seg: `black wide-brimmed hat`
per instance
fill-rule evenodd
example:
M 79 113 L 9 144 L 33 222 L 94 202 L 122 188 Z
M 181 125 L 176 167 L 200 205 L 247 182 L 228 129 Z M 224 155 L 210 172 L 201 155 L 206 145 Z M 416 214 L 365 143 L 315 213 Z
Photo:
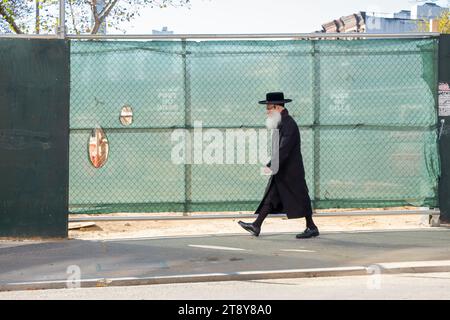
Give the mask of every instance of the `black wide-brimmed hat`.
M 259 104 L 282 104 L 287 103 L 293 101 L 290 99 L 284 99 L 284 95 L 283 92 L 271 92 L 266 94 L 266 100 L 259 101 Z

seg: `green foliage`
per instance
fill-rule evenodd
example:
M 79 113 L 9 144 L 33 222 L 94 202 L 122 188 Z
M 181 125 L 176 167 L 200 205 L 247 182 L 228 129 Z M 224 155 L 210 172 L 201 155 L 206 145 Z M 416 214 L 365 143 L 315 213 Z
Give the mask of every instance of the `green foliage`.
M 437 18 L 439 21 L 438 27 L 438 31 L 437 32 L 445 34 L 449 34 L 450 32 L 450 11 L 446 10 Z M 431 27 L 431 25 L 430 21 L 422 21 L 418 22 L 418 31 L 423 32 L 429 32 Z
M 446 11 L 440 16 L 439 20 L 439 24 L 438 29 L 440 33 L 443 33 L 450 34 L 450 11 Z

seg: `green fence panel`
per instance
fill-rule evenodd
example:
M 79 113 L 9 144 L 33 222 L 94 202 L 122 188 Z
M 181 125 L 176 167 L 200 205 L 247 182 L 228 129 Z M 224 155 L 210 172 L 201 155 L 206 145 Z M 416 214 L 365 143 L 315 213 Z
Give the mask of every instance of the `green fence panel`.
M 20 39 L 0 39 L 0 212 L 0 237 L 67 237 L 68 205 L 69 137 L 69 56 L 70 52 L 68 40 Z
M 262 149 L 270 149 L 270 134 L 265 128 L 265 108 L 256 102 L 265 98 L 266 91 L 283 91 L 293 102 L 285 105 L 299 125 L 307 182 L 315 208 L 414 206 L 437 206 L 437 183 L 440 173 L 436 126 L 437 118 L 437 39 L 371 39 L 367 40 L 247 40 L 195 41 L 72 41 L 71 50 L 70 169 L 69 189 L 70 211 L 74 213 L 192 211 L 225 211 L 254 210 L 262 197 L 268 177 L 259 174 L 263 162 Z M 108 156 L 103 166 L 95 168 L 89 158 L 89 139 L 94 128 L 102 128 L 108 142 Z M 236 160 L 242 151 L 237 144 L 226 145 L 227 137 L 245 136 L 245 162 Z M 180 144 L 191 153 L 191 161 L 179 163 L 172 158 Z M 124 126 L 119 119 L 123 106 L 132 107 L 133 123 Z M 227 154 L 230 150 L 237 158 L 227 163 Z M 180 139 L 179 132 L 186 132 L 191 139 Z M 202 141 L 200 146 L 192 141 Z

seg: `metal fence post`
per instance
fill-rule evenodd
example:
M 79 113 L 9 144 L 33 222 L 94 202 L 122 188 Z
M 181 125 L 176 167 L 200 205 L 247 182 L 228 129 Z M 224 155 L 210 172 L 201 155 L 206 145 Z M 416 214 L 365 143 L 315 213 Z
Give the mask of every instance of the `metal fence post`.
M 450 120 L 448 113 L 450 106 L 444 106 L 445 101 L 449 100 L 444 99 L 444 95 L 449 95 L 438 88 L 439 92 L 439 95 L 442 95 L 440 101 L 439 118 L 439 148 L 441 168 L 441 176 L 439 180 L 439 187 L 438 193 L 439 197 L 440 219 L 443 222 L 450 223 L 450 132 L 449 128 Z M 450 35 L 441 35 L 439 41 L 439 70 L 438 74 L 440 86 L 450 85 Z
M 65 0 L 59 0 L 59 15 L 57 31 L 58 38 L 64 39 L 66 35 L 65 16 Z
M 184 126 L 188 131 L 190 136 L 192 127 L 191 110 L 190 77 L 188 68 L 187 55 L 186 47 L 187 45 L 186 39 L 182 39 L 182 59 L 183 73 L 184 101 L 184 117 L 185 121 Z M 191 197 L 192 189 L 191 191 L 192 172 L 191 167 L 192 153 L 191 137 L 189 136 L 186 140 L 185 152 L 186 155 L 184 167 L 185 179 L 185 192 L 184 207 L 183 216 L 187 216 L 191 209 Z
M 313 168 L 314 166 L 313 177 L 314 188 L 313 201 L 314 207 L 320 197 L 320 57 L 319 52 L 316 47 L 317 40 L 312 40 L 312 44 L 313 68 L 313 76 L 312 74 L 313 82 L 313 104 L 314 120 L 312 128 L 313 128 Z

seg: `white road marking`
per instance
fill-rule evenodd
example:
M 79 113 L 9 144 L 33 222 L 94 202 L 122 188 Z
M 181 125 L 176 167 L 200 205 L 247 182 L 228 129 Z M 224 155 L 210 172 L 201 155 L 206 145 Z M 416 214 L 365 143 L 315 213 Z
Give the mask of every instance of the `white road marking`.
M 209 249 L 223 250 L 238 251 L 248 251 L 248 250 L 240 248 L 227 247 L 219 246 L 200 245 L 193 245 L 191 244 L 188 246 L 193 247 Z
M 139 237 L 130 238 L 128 237 L 124 237 L 96 239 L 88 239 L 89 241 L 98 242 L 114 242 L 137 241 L 158 240 L 171 239 L 194 238 L 217 237 L 222 237 L 224 238 L 232 236 L 237 236 L 246 237 L 248 234 L 236 233 L 225 233 L 219 234 L 216 233 L 212 234 L 207 234 L 193 235 L 185 234 L 165 236 Z M 450 232 L 449 228 L 443 227 L 435 227 L 431 228 L 427 227 L 423 227 L 419 228 L 392 229 L 372 230 L 369 229 L 365 230 L 361 230 L 347 231 L 343 230 L 337 231 L 321 231 L 321 236 L 326 235 L 333 234 L 344 235 L 348 234 L 367 233 L 383 233 L 406 232 L 420 231 L 427 232 Z M 267 232 L 263 235 L 278 235 L 283 234 L 288 235 L 297 234 L 298 232 Z M 77 240 L 79 239 L 82 240 L 83 236 L 79 238 L 73 238 Z M 7 241 L 0 240 L 0 244 Z M 40 243 L 43 241 L 39 240 L 40 241 L 34 241 Z
M 317 252 L 312 250 L 311 250 L 295 249 L 281 249 L 281 251 L 290 252 Z
M 450 260 L 439 260 L 435 261 L 416 261 L 400 262 L 378 263 L 373 265 L 378 265 L 383 268 L 386 269 L 404 268 L 425 267 L 439 267 L 446 266 L 450 267 Z

